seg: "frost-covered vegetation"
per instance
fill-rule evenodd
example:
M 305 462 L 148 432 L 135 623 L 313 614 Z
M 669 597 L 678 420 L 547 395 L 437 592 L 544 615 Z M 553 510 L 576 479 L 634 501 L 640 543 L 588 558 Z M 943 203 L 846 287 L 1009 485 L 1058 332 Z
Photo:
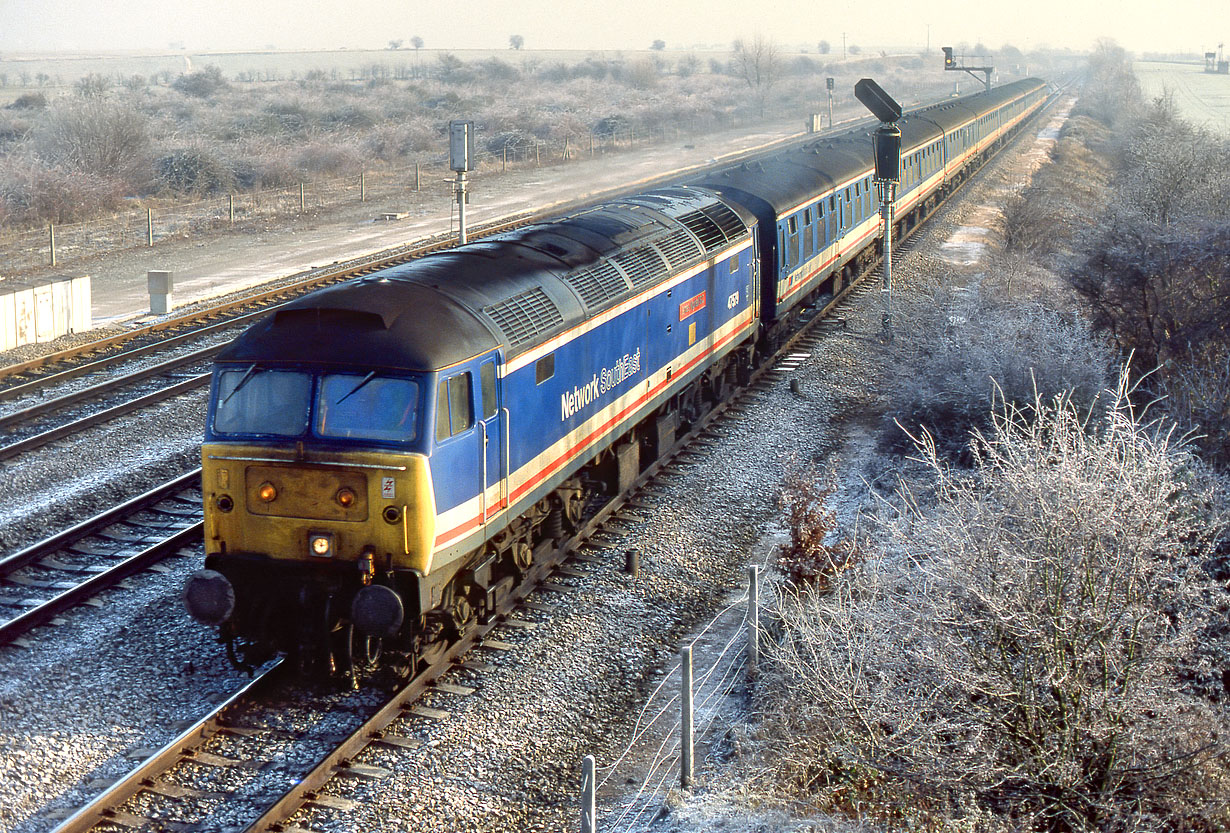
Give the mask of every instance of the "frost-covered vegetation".
M 1122 49 L 1101 44 L 1077 108 L 1031 188 L 1008 204 L 1000 231 L 1002 249 L 969 287 L 937 289 L 929 310 L 902 324 L 880 384 L 886 415 L 877 469 L 895 472 L 896 490 L 872 492 L 855 528 L 839 528 L 837 518 L 855 517 L 825 482 L 804 476 L 787 482 L 782 499 L 792 539 L 780 557 L 784 577 L 746 724 L 732 728 L 730 784 L 692 802 L 685 814 L 698 830 L 730 830 L 733 806 L 744 806 L 743 824 L 763 830 L 1229 831 L 1230 821 L 1230 500 L 1224 468 L 1230 443 L 1230 336 L 1226 335 L 1228 252 L 1226 142 L 1179 121 L 1167 100 L 1143 102 Z
M 592 56 L 576 64 L 550 63 L 529 55 L 510 62 L 497 57 L 468 62 L 446 52 L 408 67 L 368 66 L 348 77 L 338 71 L 309 70 L 291 79 L 272 80 L 248 72 L 229 77 L 212 65 L 174 78 L 164 71 L 151 77 L 92 74 L 78 80 L 67 94 L 49 96 L 40 89 L 20 96 L 0 112 L 0 224 L 22 225 L 83 219 L 116 209 L 131 198 L 191 196 L 288 186 L 309 179 L 403 166 L 443 155 L 448 121 L 458 118 L 475 119 L 481 150 L 497 154 L 521 151 L 537 142 L 582 149 L 592 136 L 700 133 L 765 118 L 798 120 L 821 107 L 826 74 L 835 76 L 844 90 L 870 71 L 906 102 L 942 95 L 948 84 L 941 70 L 923 73 L 921 57 L 829 65 L 805 56 L 760 55 L 754 71 L 730 54 L 712 58 Z
M 880 510 L 884 526 L 817 592 L 784 591 L 779 601 L 780 622 L 754 702 L 762 755 L 751 775 L 762 789 L 803 802 L 807 809 L 876 820 L 904 829 L 1033 830 L 1223 830 L 1230 826 L 1230 769 L 1225 746 L 1230 724 L 1222 675 L 1227 659 L 1226 561 L 1219 548 L 1229 506 L 1220 481 L 1169 433 L 1141 420 L 1122 386 L 1102 414 L 1093 418 L 1066 398 L 1035 400 L 1027 411 L 1008 406 L 997 411 L 992 432 L 974 438 L 972 468 L 953 468 L 924 441 L 918 447 L 929 473 Z

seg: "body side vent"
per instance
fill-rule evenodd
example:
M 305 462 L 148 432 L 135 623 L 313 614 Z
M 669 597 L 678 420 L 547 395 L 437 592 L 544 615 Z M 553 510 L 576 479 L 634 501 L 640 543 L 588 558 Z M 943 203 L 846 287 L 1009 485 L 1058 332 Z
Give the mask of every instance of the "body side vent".
M 665 257 L 672 271 L 676 271 L 700 259 L 703 253 L 691 235 L 682 229 L 677 229 L 667 237 L 657 240 L 655 244 L 659 250 Z
M 564 277 L 564 281 L 574 288 L 588 307 L 595 308 L 599 306 L 605 301 L 618 296 L 628 291 L 629 287 L 622 274 L 607 260 L 569 274 Z
M 701 242 L 707 252 L 711 252 L 724 246 L 727 242 L 725 236 L 716 222 L 700 210 L 679 217 L 681 223 L 691 231 Z
M 611 259 L 621 267 L 628 277 L 635 289 L 667 276 L 668 268 L 662 257 L 654 248 L 647 246 L 634 250 L 620 252 Z
M 530 341 L 540 334 L 550 331 L 563 323 L 563 316 L 560 310 L 540 288 L 536 287 L 482 309 L 507 337 L 511 348 L 516 348 Z
M 729 242 L 746 234 L 746 227 L 740 218 L 733 210 L 723 203 L 716 202 L 701 209 L 703 213 L 714 221 L 719 227 Z

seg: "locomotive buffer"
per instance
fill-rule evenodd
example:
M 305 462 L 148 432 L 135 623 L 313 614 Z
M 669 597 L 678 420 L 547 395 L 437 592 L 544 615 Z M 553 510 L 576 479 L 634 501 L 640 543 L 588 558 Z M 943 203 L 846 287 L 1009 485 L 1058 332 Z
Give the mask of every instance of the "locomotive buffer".
M 896 125 L 902 114 L 902 107 L 872 79 L 864 78 L 855 84 L 855 95 L 882 124 L 872 136 L 875 165 L 874 181 L 880 197 L 880 210 L 883 226 L 883 276 L 882 297 L 884 302 L 883 329 L 885 340 L 892 340 L 892 314 L 891 303 L 892 269 L 891 261 L 893 208 L 896 186 L 899 181 L 901 132 Z

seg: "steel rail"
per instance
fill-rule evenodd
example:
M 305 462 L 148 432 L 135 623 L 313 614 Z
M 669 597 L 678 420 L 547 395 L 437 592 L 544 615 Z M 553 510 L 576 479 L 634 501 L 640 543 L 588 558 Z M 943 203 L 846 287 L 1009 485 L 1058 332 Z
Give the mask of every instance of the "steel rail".
M 60 532 L 9 555 L 0 558 L 0 576 L 7 575 L 40 559 L 64 548 L 129 516 L 152 506 L 165 499 L 198 483 L 201 475 L 201 467 L 192 470 Z
M 49 622 L 59 614 L 106 589 L 162 560 L 180 547 L 201 541 L 203 533 L 203 521 L 198 521 L 172 534 L 167 538 L 119 562 L 105 571 L 97 574 L 33 608 L 0 624 L 0 644 L 7 644 L 20 635 Z
M 228 344 L 218 344 L 115 378 L 108 379 L 99 384 L 78 391 L 42 401 L 37 404 L 0 416 L 0 430 L 5 430 L 42 415 L 91 399 L 168 372 L 187 365 L 191 365 L 211 358 L 225 348 Z
M 138 397 L 16 442 L 0 447 L 0 461 L 11 459 L 29 450 L 40 447 L 80 431 L 145 407 L 199 388 L 208 385 L 211 375 L 205 372 L 167 387 Z
M 217 733 L 225 730 L 223 718 L 225 712 L 278 683 L 284 674 L 283 660 L 277 659 L 267 666 L 224 702 L 150 756 L 126 776 L 101 793 L 55 828 L 53 833 L 83 833 L 102 823 L 117 823 L 122 805 L 143 790 L 154 785 L 159 777 L 184 759 L 190 759 L 198 748 Z

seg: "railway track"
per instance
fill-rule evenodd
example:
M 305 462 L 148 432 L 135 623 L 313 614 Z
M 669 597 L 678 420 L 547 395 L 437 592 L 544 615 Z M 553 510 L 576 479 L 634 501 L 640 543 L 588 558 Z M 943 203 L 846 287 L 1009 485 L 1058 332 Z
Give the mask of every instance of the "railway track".
M 200 469 L 196 469 L 59 533 L 0 559 L 0 645 L 14 643 L 32 647 L 28 634 L 38 626 L 54 622 L 59 615 L 144 570 L 157 567 L 159 562 L 200 541 L 202 528 L 199 485 Z

